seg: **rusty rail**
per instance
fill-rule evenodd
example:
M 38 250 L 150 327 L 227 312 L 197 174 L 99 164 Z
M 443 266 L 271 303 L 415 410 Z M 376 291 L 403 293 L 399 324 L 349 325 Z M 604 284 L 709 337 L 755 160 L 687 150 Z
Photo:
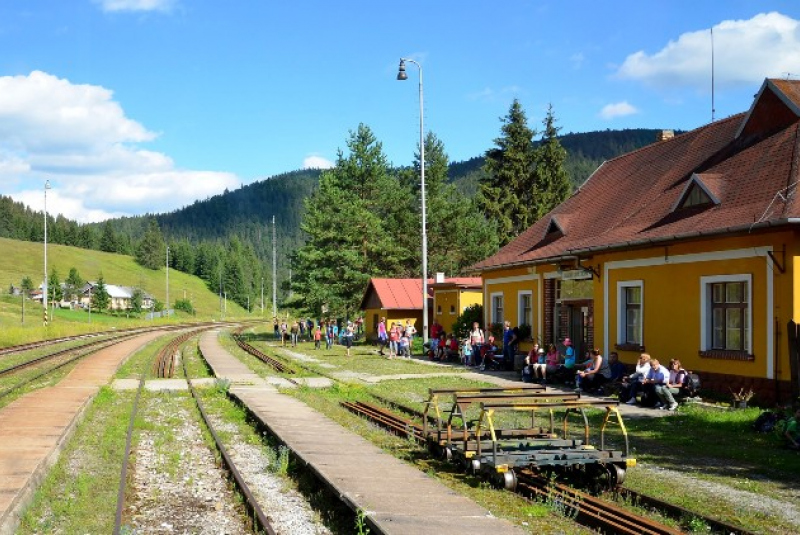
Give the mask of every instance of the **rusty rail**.
M 288 367 L 282 362 L 265 354 L 244 340 L 241 334 L 243 327 L 238 329 L 232 335 L 233 339 L 240 348 L 246 352 L 257 358 L 277 371 L 281 373 L 291 374 L 295 374 L 294 370 Z
M 209 419 L 188 375 L 185 359 L 182 359 L 183 370 L 192 396 L 201 415 L 203 421 L 210 433 L 220 454 L 223 463 L 233 479 L 235 484 L 244 498 L 247 509 L 251 512 L 254 525 L 254 531 L 267 533 L 269 535 L 277 535 L 277 533 L 241 474 L 237 469 L 233 461 L 221 441 Z

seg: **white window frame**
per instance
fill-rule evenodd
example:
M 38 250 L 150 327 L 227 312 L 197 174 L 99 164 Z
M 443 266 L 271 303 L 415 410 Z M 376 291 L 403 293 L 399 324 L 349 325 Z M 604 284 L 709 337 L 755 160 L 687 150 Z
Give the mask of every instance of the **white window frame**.
M 753 352 L 753 304 L 752 299 L 753 293 L 752 274 L 733 274 L 731 275 L 702 276 L 700 279 L 700 304 L 701 308 L 700 312 L 701 322 L 701 351 L 708 351 L 712 349 L 712 335 L 711 308 L 712 304 L 711 291 L 711 285 L 715 283 L 747 282 L 747 322 L 748 328 L 747 345 L 743 350 L 752 356 Z
M 494 292 L 490 294 L 490 323 L 502 323 L 504 320 L 504 292 Z M 497 308 L 495 305 L 495 301 L 496 297 L 500 299 L 500 318 L 497 317 Z
M 533 328 L 533 321 L 534 309 L 532 295 L 532 290 L 519 290 L 517 297 L 518 308 L 517 325 L 527 324 Z M 526 296 L 529 298 L 529 307 L 530 312 L 527 318 L 525 315 L 523 304 L 523 297 Z
M 618 344 L 627 344 L 627 318 L 626 313 L 627 309 L 626 292 L 627 288 L 639 288 L 641 297 L 640 308 L 640 315 L 641 319 L 639 329 L 639 345 L 644 347 L 644 303 L 645 299 L 644 292 L 644 284 L 643 280 L 617 281 L 617 340 Z

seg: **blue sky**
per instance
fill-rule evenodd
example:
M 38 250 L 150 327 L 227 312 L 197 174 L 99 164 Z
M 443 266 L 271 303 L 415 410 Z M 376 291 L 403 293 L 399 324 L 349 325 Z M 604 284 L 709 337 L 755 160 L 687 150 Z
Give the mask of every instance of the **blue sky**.
M 44 180 L 51 180 L 48 209 L 87 223 L 114 216 L 169 211 L 223 191 L 293 169 L 329 166 L 359 122 L 371 126 L 393 165 L 410 165 L 419 138 L 418 70 L 409 64 L 407 82 L 395 81 L 400 56 L 416 59 L 424 69 L 425 127 L 441 137 L 452 161 L 469 159 L 488 150 L 514 97 L 522 102 L 531 126 L 538 127 L 550 102 L 563 133 L 636 127 L 692 129 L 711 121 L 709 28 L 715 28 L 716 118 L 746 111 L 765 77 L 800 77 L 800 4 L 795 0 L 680 0 L 669 2 L 615 1 L 408 1 L 398 2 L 337 1 L 83 0 L 1 0 L 0 17 L 0 192 L 41 210 Z

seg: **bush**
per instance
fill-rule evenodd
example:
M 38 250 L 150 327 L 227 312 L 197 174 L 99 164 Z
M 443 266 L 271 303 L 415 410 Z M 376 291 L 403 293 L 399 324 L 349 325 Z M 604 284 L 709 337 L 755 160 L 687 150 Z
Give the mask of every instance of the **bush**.
M 190 300 L 186 299 L 178 299 L 175 301 L 174 308 L 177 310 L 183 311 L 191 315 L 195 312 L 192 304 Z
M 483 306 L 478 304 L 466 308 L 462 314 L 457 317 L 453 325 L 453 332 L 460 338 L 464 338 L 468 336 L 472 328 L 472 324 L 477 321 L 481 326 L 483 319 Z

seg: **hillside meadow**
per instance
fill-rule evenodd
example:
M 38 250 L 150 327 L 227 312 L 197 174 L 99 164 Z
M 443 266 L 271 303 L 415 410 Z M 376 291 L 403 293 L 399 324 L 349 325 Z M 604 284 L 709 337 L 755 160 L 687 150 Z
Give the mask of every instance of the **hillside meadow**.
M 171 319 L 148 320 L 93 313 L 89 314 L 81 310 L 57 310 L 54 318 L 46 329 L 42 325 L 42 308 L 29 300 L 26 303 L 25 320 L 22 324 L 22 303 L 20 297 L 11 297 L 8 292 L 11 285 L 19 286 L 23 277 L 29 276 L 37 288 L 41 284 L 43 276 L 43 244 L 0 238 L 0 347 L 41 339 L 73 334 L 137 326 L 157 321 L 166 322 L 221 319 L 219 296 L 210 290 L 200 278 L 171 269 L 169 275 L 169 289 L 170 301 L 174 305 L 176 299 L 186 298 L 191 300 L 196 312 L 195 318 L 181 312 Z M 166 298 L 166 276 L 164 268 L 153 271 L 136 264 L 133 257 L 60 245 L 48 244 L 48 273 L 55 267 L 62 282 L 72 267 L 76 268 L 83 279 L 97 281 L 101 272 L 107 284 L 139 287 L 163 303 Z M 243 309 L 228 299 L 225 318 L 243 318 L 249 316 Z M 254 309 L 253 316 L 258 317 L 261 309 Z

